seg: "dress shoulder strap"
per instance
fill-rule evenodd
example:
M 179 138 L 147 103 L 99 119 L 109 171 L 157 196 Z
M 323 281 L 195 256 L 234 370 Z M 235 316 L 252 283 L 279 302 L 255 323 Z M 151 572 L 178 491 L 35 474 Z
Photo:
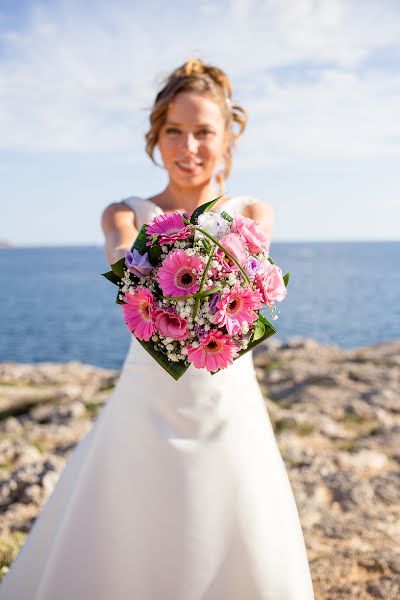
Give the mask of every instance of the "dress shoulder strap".
M 156 215 L 162 214 L 162 210 L 154 203 L 146 199 L 139 197 L 131 196 L 120 201 L 126 204 L 135 214 L 135 219 L 137 230 L 145 223 L 149 223 Z

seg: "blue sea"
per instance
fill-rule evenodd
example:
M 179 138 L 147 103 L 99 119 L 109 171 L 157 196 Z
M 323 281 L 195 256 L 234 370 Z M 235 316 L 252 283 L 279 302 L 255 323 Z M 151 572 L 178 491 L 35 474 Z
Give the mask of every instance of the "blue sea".
M 121 307 L 115 303 L 117 288 L 99 274 L 109 270 L 103 247 L 90 246 L 14 248 L 0 250 L 0 361 L 35 362 L 61 362 L 76 360 L 103 367 L 119 369 L 127 352 L 131 336 L 123 322 Z M 322 342 L 335 344 L 342 348 L 350 348 L 373 344 L 381 341 L 400 338 L 400 242 L 338 242 L 276 243 L 271 246 L 271 255 L 284 272 L 290 271 L 291 275 L 287 298 L 279 305 L 279 319 L 273 322 L 278 330 L 277 338 L 283 340 L 295 336 L 308 336 Z

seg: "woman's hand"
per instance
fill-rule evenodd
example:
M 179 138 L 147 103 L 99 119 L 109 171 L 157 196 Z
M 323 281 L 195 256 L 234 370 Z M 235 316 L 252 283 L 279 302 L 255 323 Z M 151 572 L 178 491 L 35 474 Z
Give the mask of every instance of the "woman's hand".
M 101 223 L 105 238 L 105 250 L 110 266 L 125 256 L 125 250 L 129 250 L 138 233 L 135 223 L 134 214 L 130 208 L 121 202 L 116 202 L 107 206 L 102 213 Z
M 244 207 L 241 211 L 244 217 L 250 218 L 258 222 L 268 239 L 271 240 L 272 227 L 274 222 L 274 211 L 271 205 L 267 204 L 263 202 L 257 202 L 252 204 L 251 204 Z

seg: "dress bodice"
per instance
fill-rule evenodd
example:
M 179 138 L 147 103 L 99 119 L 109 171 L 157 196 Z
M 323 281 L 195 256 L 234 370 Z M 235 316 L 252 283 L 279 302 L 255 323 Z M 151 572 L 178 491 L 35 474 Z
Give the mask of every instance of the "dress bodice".
M 139 229 L 144 223 L 148 223 L 156 216 L 163 214 L 162 210 L 159 206 L 149 199 L 145 199 L 137 196 L 130 196 L 120 201 L 129 206 L 135 214 L 136 227 Z M 232 197 L 220 206 L 214 210 L 219 213 L 223 210 L 230 214 L 241 211 L 246 206 L 260 201 L 259 199 L 249 195 L 238 195 Z

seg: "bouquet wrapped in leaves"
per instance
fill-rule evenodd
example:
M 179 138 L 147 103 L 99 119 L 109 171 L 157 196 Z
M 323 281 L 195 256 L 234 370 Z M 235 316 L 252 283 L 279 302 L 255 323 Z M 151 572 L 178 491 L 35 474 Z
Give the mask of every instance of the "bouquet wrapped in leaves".
M 177 381 L 192 364 L 196 368 L 204 368 L 213 373 L 228 367 L 238 358 L 275 333 L 275 329 L 262 312 L 267 306 L 275 319 L 275 303 L 285 299 L 289 273 L 283 277 L 282 272 L 269 256 L 269 243 L 260 226 L 254 221 L 236 213 L 233 217 L 223 211 L 219 213 L 211 211 L 219 197 L 199 207 L 191 214 L 176 212 L 155 217 L 150 223 L 142 226 L 130 250 L 125 252 L 125 257 L 110 266 L 112 270 L 102 275 L 119 287 L 116 302 L 122 306 L 125 324 L 149 354 Z

